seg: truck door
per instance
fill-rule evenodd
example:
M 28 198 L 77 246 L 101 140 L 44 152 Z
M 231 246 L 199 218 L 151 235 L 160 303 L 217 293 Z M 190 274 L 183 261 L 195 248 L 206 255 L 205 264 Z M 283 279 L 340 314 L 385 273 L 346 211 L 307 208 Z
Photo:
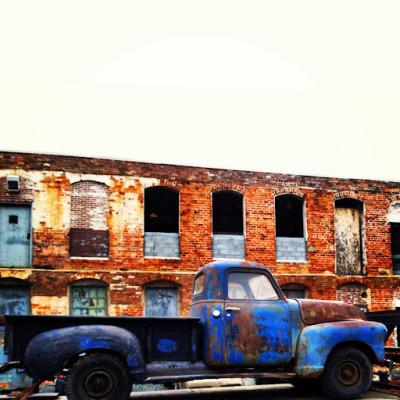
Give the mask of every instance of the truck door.
M 235 366 L 275 366 L 284 365 L 290 362 L 291 350 L 291 336 L 290 313 L 287 304 L 274 287 L 266 273 L 255 270 L 249 271 L 232 270 L 228 272 L 223 321 L 224 325 L 224 344 L 225 364 Z

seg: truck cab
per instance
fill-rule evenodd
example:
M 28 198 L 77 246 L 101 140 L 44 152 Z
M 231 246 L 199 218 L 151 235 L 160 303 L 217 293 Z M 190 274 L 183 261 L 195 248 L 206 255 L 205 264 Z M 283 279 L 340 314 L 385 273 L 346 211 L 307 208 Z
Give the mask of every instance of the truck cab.
M 294 355 L 294 350 L 292 332 L 299 331 L 295 321 L 291 320 L 290 302 L 286 299 L 267 268 L 255 263 L 211 263 L 202 268 L 195 278 L 190 316 L 201 318 L 204 329 L 203 351 L 205 362 L 210 366 L 256 367 L 281 366 L 289 365 Z

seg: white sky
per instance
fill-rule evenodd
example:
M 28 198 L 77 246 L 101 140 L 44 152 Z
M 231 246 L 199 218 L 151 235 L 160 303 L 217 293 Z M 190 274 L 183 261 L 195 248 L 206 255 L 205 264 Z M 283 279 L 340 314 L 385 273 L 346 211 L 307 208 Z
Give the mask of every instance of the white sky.
M 79 1 L 0 0 L 0 150 L 101 157 L 149 162 L 312 175 L 395 180 L 400 180 L 398 155 L 400 148 L 400 1 L 251 0 L 203 0 Z

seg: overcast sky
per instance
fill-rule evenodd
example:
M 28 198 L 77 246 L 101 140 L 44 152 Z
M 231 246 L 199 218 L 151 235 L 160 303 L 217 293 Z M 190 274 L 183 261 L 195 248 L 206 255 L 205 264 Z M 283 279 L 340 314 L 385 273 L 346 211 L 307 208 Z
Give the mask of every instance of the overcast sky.
M 0 0 L 0 126 L 2 150 L 99 157 L 161 163 L 324 176 L 400 180 L 399 156 L 400 140 L 400 1 L 281 0 L 267 1 L 236 0 L 86 1 Z

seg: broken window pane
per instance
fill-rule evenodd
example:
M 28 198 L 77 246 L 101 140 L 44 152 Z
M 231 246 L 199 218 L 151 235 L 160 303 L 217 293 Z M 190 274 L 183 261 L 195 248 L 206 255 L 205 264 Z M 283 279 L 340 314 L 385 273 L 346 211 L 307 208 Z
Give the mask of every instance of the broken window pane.
M 106 315 L 106 302 L 105 300 L 107 287 L 98 287 L 92 286 L 86 287 L 74 286 L 71 288 L 72 292 L 72 315 Z

